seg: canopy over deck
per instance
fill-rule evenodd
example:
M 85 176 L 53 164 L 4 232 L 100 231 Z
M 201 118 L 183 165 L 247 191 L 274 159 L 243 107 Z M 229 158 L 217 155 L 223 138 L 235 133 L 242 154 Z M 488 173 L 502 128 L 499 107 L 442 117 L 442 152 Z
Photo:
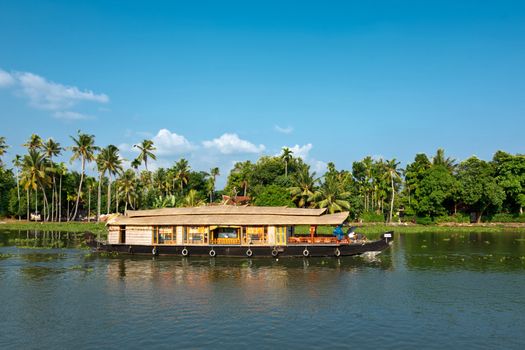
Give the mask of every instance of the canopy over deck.
M 288 226 L 295 225 L 338 225 L 344 222 L 350 213 L 344 212 L 333 214 L 325 214 L 326 209 L 311 209 L 276 207 L 258 207 L 254 206 L 244 207 L 220 206 L 211 206 L 209 207 L 181 208 L 171 208 L 135 211 L 128 211 L 127 215 L 118 217 L 107 224 L 112 225 L 190 225 L 194 226 L 219 225 L 240 225 L 244 226 L 257 225 L 284 225 Z

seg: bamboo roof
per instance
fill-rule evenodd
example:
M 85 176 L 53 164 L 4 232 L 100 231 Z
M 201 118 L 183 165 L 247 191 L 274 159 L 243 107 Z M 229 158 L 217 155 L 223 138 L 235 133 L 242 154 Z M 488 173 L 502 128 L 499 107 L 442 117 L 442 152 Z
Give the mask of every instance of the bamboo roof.
M 145 225 L 149 226 L 158 225 L 183 225 L 196 226 L 219 225 L 238 225 L 242 226 L 259 225 L 337 225 L 342 223 L 348 218 L 349 212 L 344 212 L 333 214 L 325 214 L 326 209 L 311 209 L 276 207 L 264 207 L 248 206 L 244 207 L 226 206 L 211 206 L 209 207 L 179 208 L 169 208 L 148 210 L 132 211 L 128 211 L 127 215 L 118 217 L 111 221 L 108 225 L 136 225 L 141 226 Z

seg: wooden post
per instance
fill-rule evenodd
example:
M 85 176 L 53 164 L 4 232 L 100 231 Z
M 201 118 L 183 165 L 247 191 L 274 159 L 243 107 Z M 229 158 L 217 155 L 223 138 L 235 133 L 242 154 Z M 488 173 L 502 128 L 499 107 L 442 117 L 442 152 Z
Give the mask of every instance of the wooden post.
M 312 225 L 310 227 L 310 238 L 311 242 L 309 243 L 313 243 L 314 241 L 314 235 L 316 230 L 316 226 Z

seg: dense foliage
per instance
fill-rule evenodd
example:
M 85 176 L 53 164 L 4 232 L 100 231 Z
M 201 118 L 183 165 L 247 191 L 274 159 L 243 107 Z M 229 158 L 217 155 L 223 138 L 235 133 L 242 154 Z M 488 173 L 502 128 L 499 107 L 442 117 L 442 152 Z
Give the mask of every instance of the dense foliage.
M 70 221 L 87 218 L 98 219 L 101 214 L 136 209 L 202 205 L 221 202 L 223 194 L 232 198 L 249 196 L 253 205 L 313 208 L 326 208 L 330 212 L 349 211 L 353 220 L 392 222 L 401 220 L 425 223 L 450 221 L 461 222 L 489 220 L 524 221 L 523 210 L 525 203 L 525 156 L 497 151 L 490 162 L 473 157 L 458 163 L 439 149 L 433 157 L 420 153 L 402 170 L 395 159 L 386 160 L 369 157 L 353 162 L 351 170 L 337 170 L 334 163 L 328 163 L 326 174 L 319 176 L 289 149 L 284 147 L 281 156 L 264 156 L 255 162 L 248 161 L 236 163 L 228 175 L 225 188 L 221 191 L 216 190 L 216 178 L 220 175 L 219 168 L 213 168 L 208 172 L 194 171 L 186 159 L 181 159 L 168 168 L 148 169 L 148 160 L 155 160 L 155 146 L 151 140 L 144 140 L 135 146 L 139 151 L 138 157 L 130 162 L 130 168 L 126 169 L 118 148 L 112 144 L 102 148 L 96 145 L 94 136 L 80 132 L 72 138 L 72 146 L 64 148 L 52 139 L 44 140 L 33 134 L 24 145 L 28 154 L 15 156 L 11 168 L 2 162 L 2 157 L 8 150 L 5 137 L 0 137 L 0 215 L 27 218 L 38 213 L 42 221 Z M 65 163 L 58 163 L 53 160 L 66 151 L 71 152 L 71 162 L 80 162 L 81 172 L 69 171 Z M 92 177 L 85 172 L 89 164 L 98 172 Z

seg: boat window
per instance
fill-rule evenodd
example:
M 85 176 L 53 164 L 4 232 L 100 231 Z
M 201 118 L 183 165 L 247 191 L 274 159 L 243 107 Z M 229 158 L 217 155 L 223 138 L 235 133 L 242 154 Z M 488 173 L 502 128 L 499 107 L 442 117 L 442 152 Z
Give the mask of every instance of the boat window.
M 207 243 L 208 231 L 208 227 L 206 226 L 190 226 L 185 228 L 185 243 L 192 244 L 205 244 Z
M 265 243 L 267 240 L 267 227 L 265 226 L 248 226 L 245 230 L 246 233 L 245 238 L 247 244 L 254 244 Z

